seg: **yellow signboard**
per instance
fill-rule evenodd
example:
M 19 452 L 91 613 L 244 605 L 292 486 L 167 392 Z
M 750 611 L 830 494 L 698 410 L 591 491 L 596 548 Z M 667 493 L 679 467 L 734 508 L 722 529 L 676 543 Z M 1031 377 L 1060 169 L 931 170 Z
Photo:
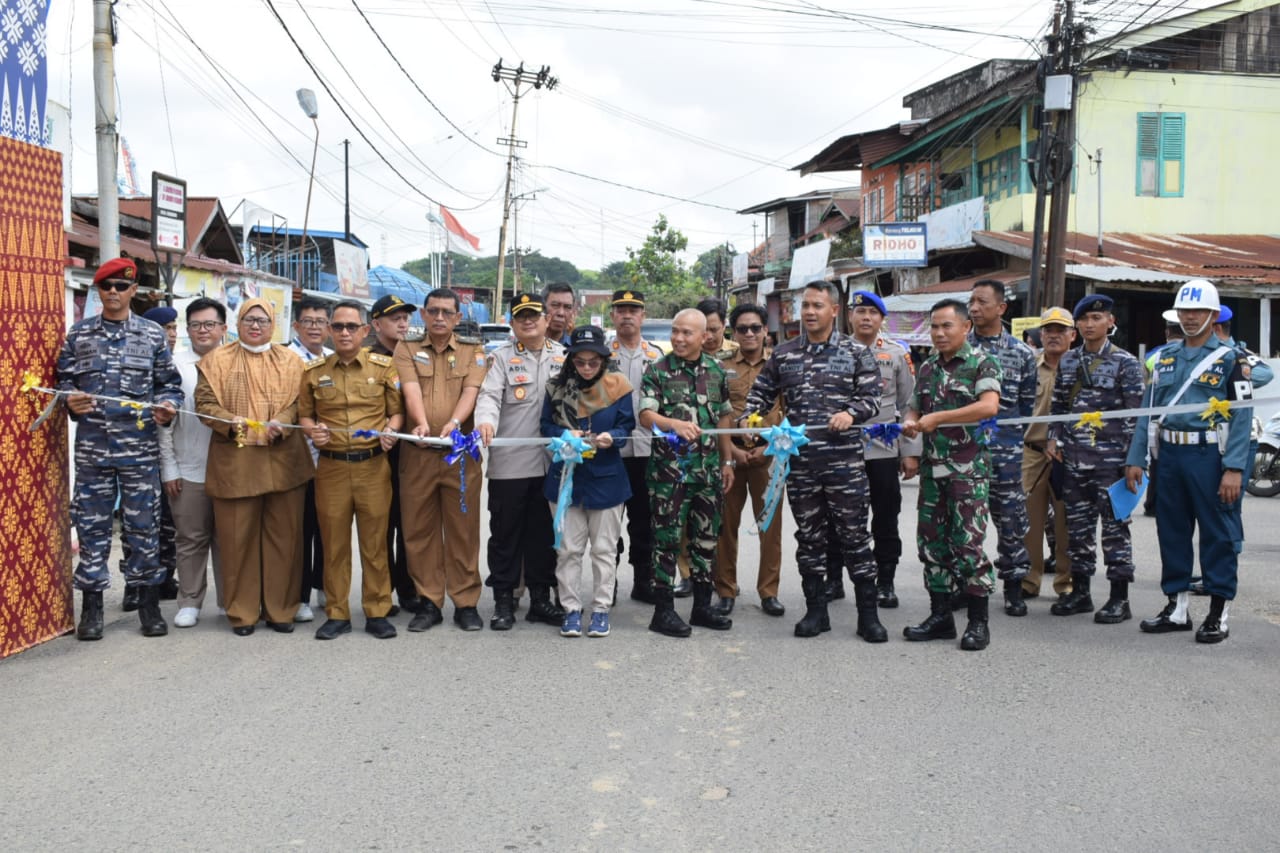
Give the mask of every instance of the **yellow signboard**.
M 1027 330 L 1039 328 L 1040 324 L 1040 319 L 1037 315 L 1032 317 L 1019 317 L 1011 319 L 1011 334 L 1018 340 L 1023 340 L 1023 335 Z

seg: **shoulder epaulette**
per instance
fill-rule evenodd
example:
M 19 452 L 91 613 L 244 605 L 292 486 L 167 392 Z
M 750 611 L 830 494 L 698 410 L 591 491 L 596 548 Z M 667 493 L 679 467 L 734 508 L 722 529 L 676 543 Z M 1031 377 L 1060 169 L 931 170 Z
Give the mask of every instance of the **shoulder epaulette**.
M 479 338 L 459 336 L 454 336 L 458 343 L 466 344 L 475 346 L 482 345 L 483 341 Z
M 325 365 L 329 361 L 328 357 L 324 357 L 320 358 L 316 358 L 306 362 L 305 369 L 309 371 Z
M 425 332 L 420 333 L 416 332 L 412 332 L 406 336 L 404 340 L 407 342 L 421 342 L 427 339 Z
M 371 363 L 381 366 L 389 366 L 393 364 L 393 360 L 391 356 L 370 352 L 369 355 L 369 359 Z

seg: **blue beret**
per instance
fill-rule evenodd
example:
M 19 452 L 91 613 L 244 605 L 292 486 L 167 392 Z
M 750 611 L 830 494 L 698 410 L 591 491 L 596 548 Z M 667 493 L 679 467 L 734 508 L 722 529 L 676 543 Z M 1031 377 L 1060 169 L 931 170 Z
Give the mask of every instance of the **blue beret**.
M 177 320 L 177 312 L 174 308 L 167 306 L 158 306 L 148 310 L 143 314 L 143 318 L 153 322 L 163 327 Z
M 883 301 L 879 296 L 869 291 L 860 290 L 853 292 L 850 296 L 850 307 L 854 308 L 869 305 L 876 308 L 883 316 L 887 316 L 887 310 Z
M 1223 304 L 1220 309 L 1218 319 L 1214 322 L 1221 323 L 1225 323 L 1230 322 L 1233 316 L 1233 313 L 1229 307 Z
M 1114 301 L 1111 297 L 1101 294 L 1092 294 L 1081 299 L 1076 305 L 1073 312 L 1074 319 L 1078 320 L 1085 314 L 1091 312 L 1110 312 L 1114 305 Z

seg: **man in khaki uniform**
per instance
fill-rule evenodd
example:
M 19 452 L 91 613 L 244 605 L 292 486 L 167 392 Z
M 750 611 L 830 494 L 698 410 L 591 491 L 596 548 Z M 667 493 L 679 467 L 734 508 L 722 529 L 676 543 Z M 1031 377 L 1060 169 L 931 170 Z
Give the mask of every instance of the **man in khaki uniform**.
M 477 631 L 484 627 L 476 608 L 482 588 L 478 565 L 480 502 L 483 469 L 480 461 L 465 457 L 465 494 L 461 488 L 459 464 L 446 465 L 447 448 L 405 443 L 400 450 L 401 510 L 410 575 L 423 601 L 407 630 L 422 632 L 441 622 L 445 592 L 454 601 L 454 623 L 464 630 Z M 394 359 L 403 391 L 408 430 L 415 435 L 447 437 L 456 429 L 466 434 L 473 430 L 472 412 L 487 369 L 482 342 L 459 339 L 453 332 L 460 318 L 460 301 L 454 290 L 438 288 L 430 293 L 421 311 L 428 334 L 423 340 L 399 342 Z
M 713 569 L 713 575 L 722 614 L 731 615 L 737 593 L 737 567 L 739 528 L 748 493 L 752 500 L 753 518 L 763 511 L 765 494 L 770 476 L 770 458 L 764 455 L 766 445 L 756 437 L 734 435 L 732 439 L 731 458 L 736 467 L 733 485 L 725 494 L 722 522 Z M 767 330 L 767 316 L 762 305 L 742 304 L 732 311 L 729 322 L 737 349 L 723 348 L 716 356 L 728 375 L 729 394 L 735 421 L 744 413 L 747 394 L 771 353 L 765 345 Z M 771 616 L 783 616 L 786 610 L 778 598 L 781 562 L 782 526 L 779 514 L 775 522 L 759 535 L 760 552 L 756 586 L 763 612 Z M 776 404 L 764 418 L 762 426 L 774 426 L 781 422 L 781 408 Z
M 398 431 L 403 418 L 399 383 L 391 358 L 361 347 L 368 330 L 361 304 L 343 301 L 334 308 L 330 325 L 335 354 L 308 363 L 299 397 L 299 422 L 319 453 L 315 482 L 317 518 L 324 544 L 325 561 L 324 576 L 327 621 L 316 631 L 316 639 L 330 640 L 351 630 L 349 601 L 352 569 L 351 530 L 353 514 L 358 526 L 362 573 L 362 604 L 366 619 L 365 631 L 379 639 L 393 638 L 397 631 L 386 618 L 391 606 L 391 583 L 385 543 L 392 491 L 388 460 L 384 454 L 396 441 L 389 436 L 357 437 L 355 431 Z
M 1053 546 L 1054 568 L 1054 589 L 1060 600 L 1072 591 L 1065 507 L 1061 499 L 1053 495 L 1050 484 L 1051 459 L 1045 452 L 1049 424 L 1032 424 L 1027 427 L 1022 458 L 1022 481 L 1026 494 L 1029 523 L 1026 545 L 1030 555 L 1030 569 L 1022 582 L 1024 599 L 1038 597 L 1045 568 L 1045 533 L 1051 504 L 1054 518 L 1050 539 Z M 1072 345 L 1076 336 L 1073 317 L 1065 308 L 1051 307 L 1042 314 L 1040 327 L 1043 350 L 1037 355 L 1037 388 L 1033 416 L 1049 415 L 1058 363 Z

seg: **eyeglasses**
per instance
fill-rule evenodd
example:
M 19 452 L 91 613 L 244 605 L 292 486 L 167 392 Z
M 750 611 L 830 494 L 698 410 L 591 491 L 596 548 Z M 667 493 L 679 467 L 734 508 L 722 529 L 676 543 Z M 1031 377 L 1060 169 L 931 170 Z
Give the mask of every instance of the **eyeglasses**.
M 195 322 L 190 322 L 186 325 L 190 331 L 211 331 L 224 324 L 220 321 L 197 321 Z
M 330 328 L 334 333 L 343 334 L 341 333 L 353 334 L 361 328 L 363 324 L 355 323 L 330 323 Z
M 436 307 L 438 308 L 425 308 L 424 310 L 427 315 L 433 317 L 446 318 L 450 318 L 456 315 L 457 312 L 449 309 Z
M 297 321 L 298 325 L 307 328 L 322 328 L 329 324 L 327 320 L 320 318 L 306 318 Z
M 98 289 L 105 291 L 125 292 L 134 286 L 135 282 L 124 280 L 112 280 L 108 279 L 97 284 Z
M 740 334 L 759 334 L 763 331 L 764 326 L 760 324 L 753 324 L 751 325 L 739 325 L 734 327 L 735 331 Z
M 603 359 L 597 358 L 583 358 L 573 357 L 572 362 L 576 367 L 587 368 L 594 368 L 598 367 L 603 363 Z
M 240 320 L 241 324 L 252 327 L 264 327 L 269 325 L 273 322 L 270 318 L 266 318 L 253 316 L 247 316 Z

